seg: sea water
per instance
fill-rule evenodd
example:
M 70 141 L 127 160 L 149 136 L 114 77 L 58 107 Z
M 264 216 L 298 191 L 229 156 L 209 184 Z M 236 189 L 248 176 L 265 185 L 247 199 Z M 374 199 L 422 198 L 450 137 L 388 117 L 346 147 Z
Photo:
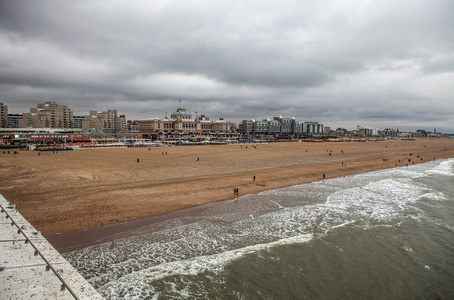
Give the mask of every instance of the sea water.
M 102 295 L 109 299 L 454 299 L 454 159 L 450 159 L 327 180 L 249 195 L 215 205 L 193 220 L 173 219 L 136 230 L 128 237 L 65 254 L 65 256 Z

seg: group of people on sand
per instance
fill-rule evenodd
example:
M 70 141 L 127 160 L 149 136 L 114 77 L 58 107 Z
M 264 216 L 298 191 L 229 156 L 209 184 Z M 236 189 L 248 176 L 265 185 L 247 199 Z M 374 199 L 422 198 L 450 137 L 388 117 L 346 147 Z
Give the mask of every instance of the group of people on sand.
M 3 151 L 3 154 L 9 154 L 10 154 L 10 152 L 8 149 L 7 153 L 5 152 L 7 151 Z M 15 151 L 14 150 L 13 154 L 19 154 L 19 152 Z

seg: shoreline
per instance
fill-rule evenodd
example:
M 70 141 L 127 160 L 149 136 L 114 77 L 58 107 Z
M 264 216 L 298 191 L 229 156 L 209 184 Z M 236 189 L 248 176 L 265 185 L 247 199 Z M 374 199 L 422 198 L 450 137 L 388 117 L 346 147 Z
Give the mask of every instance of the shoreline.
M 84 229 L 92 231 L 92 241 L 98 239 L 103 227 L 114 228 L 131 221 L 140 224 L 141 220 L 152 218 L 157 222 L 169 214 L 193 214 L 205 204 L 214 205 L 222 201 L 234 199 L 240 196 L 322 180 L 322 174 L 326 174 L 326 179 L 403 166 L 427 162 L 433 160 L 454 157 L 454 140 L 418 140 L 414 141 L 393 141 L 358 143 L 298 143 L 272 144 L 244 145 L 185 147 L 121 149 L 71 151 L 67 153 L 37 155 L 32 152 L 21 151 L 18 155 L 0 156 L 3 162 L 1 170 L 0 191 L 39 230 L 46 236 L 79 232 Z M 239 188 L 239 196 L 233 194 L 233 188 Z M 140 156 L 140 163 L 135 162 Z
M 104 243 L 113 241 L 117 239 L 130 236 L 130 232 L 139 230 L 144 227 L 175 219 L 179 219 L 185 224 L 189 224 L 198 221 L 202 216 L 205 211 L 215 206 L 235 199 L 225 200 L 215 202 L 211 202 L 200 205 L 166 213 L 162 215 L 151 216 L 121 223 L 111 224 L 99 227 L 90 228 L 79 231 L 64 233 L 58 233 L 46 236 L 45 237 L 54 248 L 61 253 L 69 252 Z M 155 231 L 163 230 L 161 227 Z
M 233 199 L 210 202 L 200 205 L 166 213 L 162 215 L 152 216 L 116 224 L 112 224 L 100 227 L 86 229 L 74 232 L 53 234 L 45 237 L 59 253 L 65 253 L 79 250 L 84 248 L 114 241 L 123 238 L 130 237 L 132 232 L 138 231 L 143 228 L 166 221 L 176 220 L 181 221 L 173 226 L 169 226 L 165 228 L 156 228 L 156 232 L 173 228 L 174 227 L 190 224 L 202 220 L 204 212 L 216 206 L 221 205 L 227 202 L 234 201 L 239 198 L 250 195 L 248 194 Z M 366 173 L 380 171 L 397 168 L 402 168 L 406 166 L 398 166 L 389 168 L 372 170 L 363 172 Z M 331 179 L 352 176 L 363 173 L 353 173 L 345 176 L 329 178 Z M 290 186 L 289 187 L 313 183 L 318 181 L 314 181 Z M 438 161 L 450 159 L 451 158 L 442 158 L 431 161 Z M 286 188 L 281 186 L 279 189 Z M 155 232 L 149 230 L 146 232 Z M 429 160 L 424 163 L 429 163 Z

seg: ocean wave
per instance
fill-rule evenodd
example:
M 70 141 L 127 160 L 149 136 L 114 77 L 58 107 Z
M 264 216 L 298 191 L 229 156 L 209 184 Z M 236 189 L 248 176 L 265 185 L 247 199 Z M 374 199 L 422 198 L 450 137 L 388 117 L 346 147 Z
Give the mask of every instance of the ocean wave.
M 170 262 L 155 266 L 129 274 L 114 281 L 109 282 L 99 290 L 105 296 L 111 298 L 124 293 L 121 291 L 127 291 L 130 297 L 140 296 L 146 286 L 150 290 L 150 283 L 154 281 L 161 280 L 173 276 L 194 276 L 207 271 L 215 274 L 223 271 L 225 266 L 233 261 L 241 258 L 247 255 L 279 246 L 304 243 L 310 241 L 314 236 L 310 234 L 305 234 L 268 243 L 254 245 L 238 249 L 210 255 L 195 257 L 190 259 Z
M 450 176 L 454 176 L 454 158 L 452 158 L 450 159 L 441 161 L 440 164 L 431 169 L 426 171 L 427 174 L 437 174 Z
M 430 192 L 422 195 L 421 197 L 428 198 L 431 200 L 442 201 L 447 200 L 446 196 L 441 192 Z

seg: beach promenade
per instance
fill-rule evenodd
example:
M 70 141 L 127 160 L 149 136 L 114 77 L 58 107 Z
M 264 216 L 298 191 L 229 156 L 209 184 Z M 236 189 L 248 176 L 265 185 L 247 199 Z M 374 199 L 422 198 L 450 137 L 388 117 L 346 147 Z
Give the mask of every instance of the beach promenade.
M 0 194 L 0 230 L 1 234 L 0 243 L 0 299 L 103 299 L 89 283 L 62 257 L 32 225 Z
M 32 225 L 44 235 L 70 232 L 160 215 L 216 201 L 227 200 L 248 194 L 321 180 L 324 174 L 328 178 L 338 177 L 380 169 L 399 167 L 426 162 L 435 159 L 454 157 L 454 140 L 436 140 L 422 139 L 372 142 L 328 142 L 318 143 L 288 142 L 265 144 L 141 148 L 123 149 L 82 149 L 56 153 L 48 152 L 39 154 L 35 151 L 20 150 L 17 155 L 0 153 L 0 193 L 17 208 Z M 238 188 L 238 195 L 233 194 Z

